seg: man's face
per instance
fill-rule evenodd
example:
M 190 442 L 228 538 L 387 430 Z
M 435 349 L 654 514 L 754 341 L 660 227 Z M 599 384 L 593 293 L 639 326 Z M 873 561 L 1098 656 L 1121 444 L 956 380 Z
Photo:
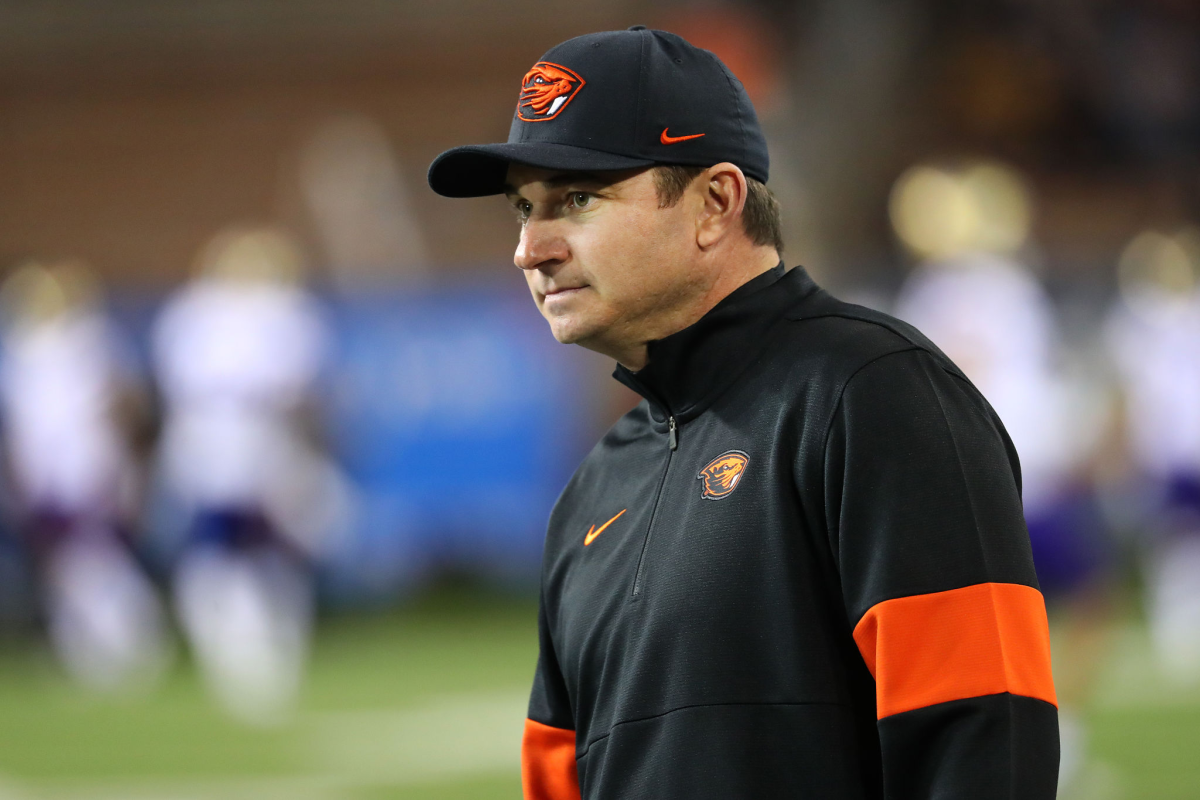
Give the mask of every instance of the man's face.
M 696 253 L 695 226 L 696 198 L 688 194 L 673 207 L 660 208 L 652 169 L 595 173 L 559 172 L 513 164 L 509 167 L 506 193 L 516 212 L 522 229 L 513 261 L 524 273 L 537 307 L 546 318 L 557 341 L 578 344 L 621 359 L 628 349 L 677 330 L 674 311 L 705 290 L 704 280 L 692 267 Z

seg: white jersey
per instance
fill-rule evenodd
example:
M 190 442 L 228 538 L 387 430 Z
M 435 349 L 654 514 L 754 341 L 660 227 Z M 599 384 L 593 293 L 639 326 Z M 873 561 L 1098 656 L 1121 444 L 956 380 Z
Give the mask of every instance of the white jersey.
M 910 275 L 897 300 L 896 315 L 917 327 L 956 363 L 987 399 L 999 415 L 1018 452 L 1022 467 L 1025 506 L 1030 510 L 1053 495 L 1068 468 L 1079 458 L 1081 445 L 1068 422 L 1066 388 L 1053 370 L 1060 340 L 1053 308 L 1041 284 L 1022 264 L 1000 256 L 971 253 L 952 262 L 923 264 Z
M 312 297 L 297 287 L 206 279 L 183 288 L 164 308 L 153 332 L 154 359 L 167 414 L 160 459 L 171 487 L 186 501 L 197 506 L 262 508 L 292 473 L 300 444 L 292 429 L 292 415 L 304 402 L 320 369 L 327 342 L 322 317 Z
M 1107 341 L 1120 378 L 1126 402 L 1126 416 L 1132 457 L 1144 471 L 1162 478 L 1178 473 L 1200 475 L 1200 290 L 1187 297 L 1169 295 L 1145 286 L 1114 307 L 1107 326 Z
M 131 459 L 113 416 L 118 389 L 117 340 L 108 322 L 97 312 L 77 312 L 43 323 L 17 327 L 4 335 L 4 349 L 0 382 L 8 449 L 18 488 L 26 504 L 71 514 L 106 515 L 119 510 L 132 480 Z

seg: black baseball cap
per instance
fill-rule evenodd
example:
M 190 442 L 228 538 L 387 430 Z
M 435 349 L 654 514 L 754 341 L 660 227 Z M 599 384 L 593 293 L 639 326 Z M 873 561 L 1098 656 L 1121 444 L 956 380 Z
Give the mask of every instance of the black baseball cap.
M 767 146 L 752 105 L 742 84 L 712 52 L 696 47 L 673 33 L 636 26 L 627 30 L 595 33 L 573 38 L 549 50 L 524 76 L 507 143 L 459 146 L 440 154 L 429 167 L 428 182 L 436 193 L 450 197 L 476 197 L 502 193 L 510 161 L 547 169 L 594 171 L 629 169 L 657 164 L 708 166 L 725 161 L 736 164 L 747 176 L 766 183 L 769 169 Z

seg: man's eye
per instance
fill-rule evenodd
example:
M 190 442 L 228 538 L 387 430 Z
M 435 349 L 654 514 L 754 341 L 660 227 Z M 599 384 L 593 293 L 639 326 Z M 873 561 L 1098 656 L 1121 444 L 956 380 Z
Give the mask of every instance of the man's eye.
M 523 222 L 528 219 L 531 211 L 530 203 L 522 202 L 513 204 L 513 210 L 519 220 Z
M 588 206 L 592 200 L 592 196 L 585 192 L 573 192 L 570 196 L 571 202 L 575 207 L 580 208 Z

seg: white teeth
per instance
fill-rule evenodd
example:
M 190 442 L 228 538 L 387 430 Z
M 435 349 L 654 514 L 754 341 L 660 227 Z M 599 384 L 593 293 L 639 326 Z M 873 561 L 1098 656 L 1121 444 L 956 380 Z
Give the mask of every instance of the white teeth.
M 552 115 L 557 112 L 557 111 L 565 101 L 568 98 L 564 95 L 556 98 L 553 102 L 546 116 Z

